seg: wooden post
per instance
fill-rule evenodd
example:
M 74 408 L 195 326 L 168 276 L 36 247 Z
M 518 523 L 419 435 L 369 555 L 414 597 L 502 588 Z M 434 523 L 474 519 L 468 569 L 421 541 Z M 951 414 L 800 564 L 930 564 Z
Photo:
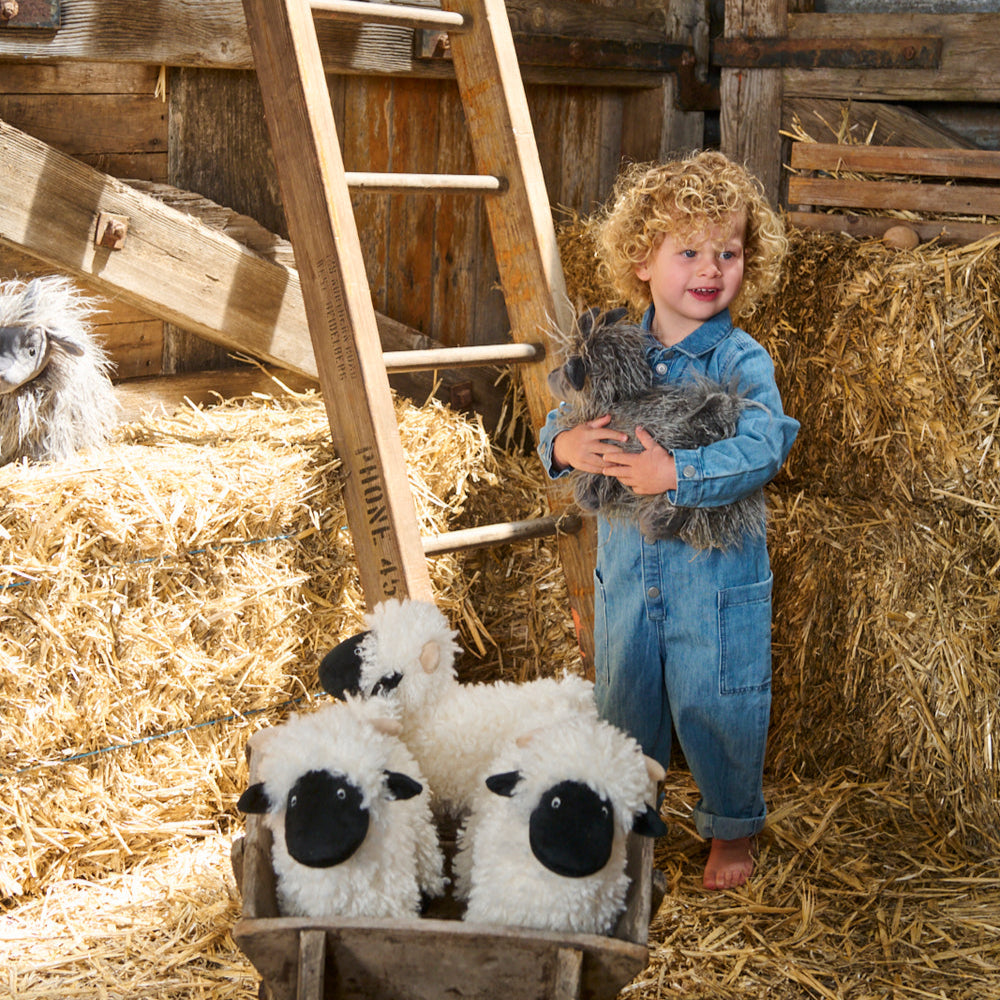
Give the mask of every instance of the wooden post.
M 782 70 L 723 69 L 721 77 L 721 149 L 730 157 L 745 164 L 759 178 L 772 205 L 777 206 L 781 179 L 781 120 Z M 787 0 L 725 0 L 724 37 L 784 37 L 787 33 Z

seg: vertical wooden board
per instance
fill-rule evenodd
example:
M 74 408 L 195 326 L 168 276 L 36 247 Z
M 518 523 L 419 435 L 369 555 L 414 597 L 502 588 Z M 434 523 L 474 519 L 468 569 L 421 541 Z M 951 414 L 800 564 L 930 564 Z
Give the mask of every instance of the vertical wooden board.
M 386 312 L 393 318 L 425 333 L 431 313 L 434 230 L 437 197 L 421 193 L 414 195 L 392 195 L 389 204 L 389 250 L 387 264 Z M 397 172 L 434 173 L 437 169 L 438 135 L 438 98 L 441 85 L 438 81 L 399 79 L 394 84 L 393 170 Z
M 562 149 L 558 204 L 575 209 L 585 216 L 590 214 L 596 206 L 598 198 L 597 173 L 603 136 L 603 110 L 600 91 L 595 88 L 570 87 L 566 89 L 564 118 L 562 125 Z
M 539 159 L 550 205 L 560 205 L 562 160 L 563 151 L 562 142 L 566 87 L 554 85 L 537 85 L 526 88 L 526 97 L 537 146 Z
M 455 196 L 438 198 L 433 251 L 435 262 L 429 332 L 444 344 L 459 346 L 476 343 L 478 290 L 477 285 L 478 259 L 481 254 L 480 234 L 486 226 L 481 197 Z M 441 172 L 466 174 L 475 173 L 475 165 L 463 110 L 456 85 L 450 83 L 439 88 L 438 129 L 439 168 Z
M 164 324 L 158 320 L 150 319 L 143 322 L 131 322 L 124 324 L 95 324 L 93 332 L 115 364 L 114 378 L 120 380 L 157 375 L 161 372 L 164 333 Z
M 721 149 L 735 160 L 745 163 L 761 182 L 772 205 L 777 206 L 781 184 L 781 105 L 782 83 L 780 70 L 723 69 L 720 86 L 721 108 Z M 725 37 L 784 37 L 787 33 L 787 0 L 725 0 Z
M 392 79 L 385 77 L 351 77 L 345 79 L 343 114 L 343 126 L 340 130 L 344 149 L 346 170 L 386 172 L 392 168 L 394 87 Z M 387 312 L 387 259 L 390 227 L 389 216 L 389 199 L 387 195 L 354 193 L 352 197 L 373 300 L 380 311 Z

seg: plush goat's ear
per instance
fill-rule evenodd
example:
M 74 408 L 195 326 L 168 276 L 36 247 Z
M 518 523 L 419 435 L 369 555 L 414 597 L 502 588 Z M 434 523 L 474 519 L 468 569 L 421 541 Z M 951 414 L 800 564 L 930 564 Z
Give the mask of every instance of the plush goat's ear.
M 599 326 L 612 326 L 620 322 L 626 318 L 628 312 L 627 308 L 620 307 L 609 311 L 601 315 L 596 324 Z
M 435 640 L 428 640 L 421 650 L 419 657 L 419 661 L 425 673 L 431 673 L 435 671 L 440 664 L 441 658 L 441 645 Z
M 84 349 L 79 344 L 69 340 L 58 334 L 46 330 L 46 334 L 50 342 L 59 346 L 66 354 L 77 357 L 81 357 L 84 353 Z
M 587 365 L 583 358 L 577 355 L 573 355 L 567 360 L 564 366 L 564 372 L 568 383 L 575 391 L 579 391 L 583 389 L 587 374 Z
M 596 322 L 600 313 L 599 309 L 595 307 L 587 310 L 578 317 L 576 321 L 577 328 L 579 332 L 584 338 L 588 338 L 592 332 Z
M 485 783 L 488 788 L 496 794 L 507 797 L 512 796 L 515 788 L 520 781 L 522 776 L 519 770 L 492 775 L 486 778 Z
M 386 785 L 391 797 L 396 800 L 405 800 L 418 796 L 424 787 L 414 779 L 400 772 L 385 770 Z
M 634 816 L 632 831 L 638 835 L 649 837 L 661 837 L 667 833 L 667 827 L 653 808 L 647 804 L 644 811 Z
M 263 783 L 257 783 L 248 787 L 238 800 L 237 807 L 241 812 L 252 814 L 266 813 L 270 808 L 270 802 Z

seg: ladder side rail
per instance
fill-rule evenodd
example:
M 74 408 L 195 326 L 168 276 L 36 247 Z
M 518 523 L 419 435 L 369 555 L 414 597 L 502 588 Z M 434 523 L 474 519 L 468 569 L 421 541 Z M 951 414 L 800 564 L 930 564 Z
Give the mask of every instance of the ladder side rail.
M 371 606 L 388 597 L 432 599 L 432 591 L 381 347 L 377 324 L 310 8 L 306 0 L 243 0 L 251 43 L 265 107 L 289 231 L 296 256 L 305 307 L 333 442 L 345 469 L 344 499 L 366 602 Z
M 461 13 L 471 25 L 468 31 L 450 37 L 454 68 L 479 173 L 506 178 L 509 189 L 501 196 L 484 199 L 513 339 L 517 342 L 545 342 L 553 331 L 568 332 L 575 319 L 567 293 L 551 210 L 504 0 L 444 0 L 443 7 Z M 596 546 L 595 519 L 585 518 L 578 532 L 556 535 L 581 653 L 588 670 L 593 670 L 593 574 Z M 547 365 L 539 363 L 520 367 L 526 402 L 534 428 L 540 427 L 554 404 L 547 382 Z M 570 507 L 570 493 L 558 484 L 551 484 L 548 495 L 551 514 L 557 518 Z

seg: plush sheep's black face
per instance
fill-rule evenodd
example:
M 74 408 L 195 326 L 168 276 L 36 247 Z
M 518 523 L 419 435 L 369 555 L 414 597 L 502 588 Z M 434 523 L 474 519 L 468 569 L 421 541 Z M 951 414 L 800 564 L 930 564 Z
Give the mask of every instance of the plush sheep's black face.
M 313 770 L 300 777 L 289 792 L 286 803 L 285 832 L 286 847 L 291 857 L 300 864 L 310 867 L 325 868 L 337 865 L 351 857 L 364 841 L 369 828 L 369 812 L 362 804 L 362 795 L 356 786 L 346 779 L 324 770 Z
M 397 687 L 403 679 L 403 675 L 397 671 L 379 678 L 369 691 L 364 691 L 361 686 L 362 672 L 361 645 L 370 633 L 362 632 L 340 643 L 325 655 L 319 667 L 319 676 L 321 685 L 326 692 L 341 700 L 347 694 L 362 695 L 366 697 L 375 697 L 387 693 Z
M 614 817 L 612 805 L 583 783 L 572 781 L 563 781 L 549 789 L 532 812 L 529 823 L 529 841 L 532 852 L 541 864 L 557 874 L 572 878 L 589 876 L 601 870 L 610 859 L 614 835 Z

